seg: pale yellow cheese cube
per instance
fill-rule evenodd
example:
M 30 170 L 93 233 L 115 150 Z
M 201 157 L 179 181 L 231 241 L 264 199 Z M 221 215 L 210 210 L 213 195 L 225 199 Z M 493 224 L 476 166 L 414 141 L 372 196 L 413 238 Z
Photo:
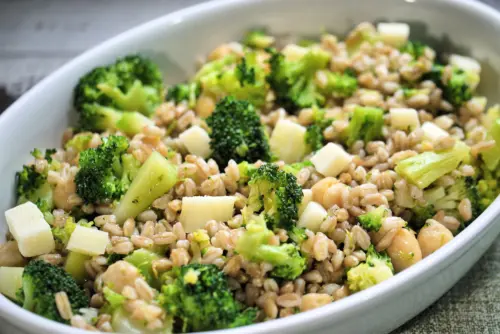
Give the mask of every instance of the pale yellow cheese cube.
M 407 130 L 413 130 L 421 126 L 420 125 L 418 114 L 416 110 L 411 108 L 390 108 L 390 114 L 391 126 L 396 129 Z
M 311 201 L 307 206 L 304 211 L 300 216 L 297 226 L 301 227 L 306 228 L 314 232 L 318 232 L 322 223 L 326 219 L 327 215 L 327 211 L 323 207 L 321 204 Z
M 27 202 L 8 210 L 5 213 L 6 220 L 10 231 L 14 238 L 17 242 L 20 253 L 25 257 L 32 257 L 49 253 L 54 250 L 55 244 L 50 225 L 45 221 L 42 213 L 34 203 Z
M 104 254 L 107 246 L 109 242 L 109 237 L 108 233 L 103 231 L 92 228 L 77 225 L 71 236 L 67 245 L 67 249 L 71 251 L 92 256 Z
M 307 151 L 307 146 L 304 139 L 306 131 L 306 128 L 289 120 L 279 120 L 272 133 L 270 140 L 270 146 L 271 150 L 278 158 L 286 163 L 294 163 L 302 160 Z
M 406 43 L 408 39 L 410 32 L 410 28 L 408 24 L 404 23 L 379 23 L 377 26 L 377 30 L 382 41 L 387 44 L 392 46 L 399 47 Z
M 186 130 L 179 135 L 179 139 L 190 153 L 203 158 L 208 158 L 211 154 L 210 142 L 210 138 L 208 134 L 205 130 L 200 127 L 195 125 Z
M 20 267 L 0 267 L 0 293 L 14 300 L 18 300 L 16 294 L 22 286 L 22 276 L 24 268 Z
M 206 223 L 211 220 L 214 220 L 220 222 L 225 222 L 229 220 L 233 217 L 234 205 L 237 196 L 194 196 L 192 197 L 184 197 L 182 200 L 181 214 L 179 219 L 183 226 L 186 232 L 192 232 L 204 228 Z
M 311 189 L 302 189 L 303 197 L 298 209 L 298 212 L 299 216 L 301 215 L 309 203 L 310 202 L 311 202 L 313 197 Z
M 434 142 L 441 138 L 448 137 L 449 133 L 441 128 L 435 124 L 431 122 L 426 122 L 422 125 L 421 129 L 422 129 L 424 134 L 424 138 L 432 142 Z
M 449 63 L 454 66 L 455 66 L 465 71 L 469 71 L 474 72 L 479 74 L 481 71 L 481 66 L 478 61 L 472 58 L 455 54 L 451 54 L 449 58 Z
M 319 150 L 311 159 L 311 161 L 315 167 L 318 172 L 325 176 L 332 176 L 334 177 L 340 174 L 347 166 L 352 160 L 352 156 L 345 151 L 339 144 L 329 143 Z

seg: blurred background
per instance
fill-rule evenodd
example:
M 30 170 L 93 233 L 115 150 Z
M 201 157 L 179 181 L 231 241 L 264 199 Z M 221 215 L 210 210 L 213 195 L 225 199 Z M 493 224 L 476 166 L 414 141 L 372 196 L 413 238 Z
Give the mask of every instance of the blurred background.
M 65 63 L 90 48 L 115 35 L 139 24 L 182 8 L 206 1 L 205 0 L 19 0 L 0 0 L 0 113 L 32 86 Z M 500 333 L 500 239 L 460 282 L 431 307 L 394 333 Z M 14 334 L 13 330 L 8 329 L 0 318 L 0 333 Z M 499 10 L 500 0 L 480 0 Z

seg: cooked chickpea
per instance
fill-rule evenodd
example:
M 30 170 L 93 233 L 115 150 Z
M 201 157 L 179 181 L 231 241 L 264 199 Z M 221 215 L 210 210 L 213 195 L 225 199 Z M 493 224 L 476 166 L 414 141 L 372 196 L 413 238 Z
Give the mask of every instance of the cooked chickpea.
M 387 249 L 387 252 L 391 259 L 393 265 L 396 272 L 399 272 L 407 268 L 416 263 L 422 259 L 422 253 L 418 242 L 413 232 L 406 229 L 400 229 L 394 238 L 391 244 Z
M 427 256 L 434 252 L 453 239 L 453 234 L 446 227 L 435 220 L 429 219 L 419 232 L 417 239 L 421 249 L 423 258 Z
M 196 112 L 199 117 L 205 118 L 211 115 L 213 112 L 215 108 L 215 100 L 211 97 L 207 95 L 201 95 L 198 99 L 196 104 L 195 109 Z
M 328 188 L 325 192 L 321 203 L 327 209 L 328 209 L 334 205 L 336 205 L 340 207 L 343 207 L 343 203 L 344 195 L 348 187 L 345 184 L 341 183 L 336 183 Z
M 22 266 L 26 263 L 26 259 L 20 254 L 17 243 L 16 241 L 8 241 L 3 244 L 0 244 L 0 266 L 13 267 Z
M 70 212 L 74 205 L 70 200 L 71 196 L 76 193 L 76 186 L 75 181 L 71 179 L 66 181 L 60 182 L 55 187 L 53 195 L 54 202 L 56 207 Z
M 326 177 L 318 182 L 311 188 L 313 196 L 313 201 L 314 201 L 323 205 L 324 207 L 324 202 L 323 202 L 327 189 L 334 184 L 338 183 L 337 179 L 333 177 Z

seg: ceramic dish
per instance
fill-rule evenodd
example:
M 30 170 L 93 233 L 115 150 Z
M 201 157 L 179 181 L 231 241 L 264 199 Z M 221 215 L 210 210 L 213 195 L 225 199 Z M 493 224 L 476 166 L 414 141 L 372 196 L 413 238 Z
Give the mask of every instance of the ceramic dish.
M 248 29 L 257 26 L 267 26 L 274 35 L 316 36 L 323 29 L 342 35 L 360 21 L 396 21 L 410 23 L 413 38 L 427 43 L 439 51 L 452 51 L 471 56 L 480 61 L 483 69 L 479 92 L 493 102 L 498 102 L 500 63 L 500 43 L 497 37 L 500 26 L 500 14 L 488 7 L 477 2 L 462 0 L 384 0 L 372 1 L 350 0 L 231 0 L 211 2 L 170 14 L 122 34 L 83 54 L 45 79 L 11 106 L 0 118 L 0 180 L 5 189 L 0 195 L 0 209 L 5 212 L 14 202 L 14 172 L 25 162 L 32 147 L 57 147 L 62 130 L 73 122 L 74 115 L 70 112 L 72 90 L 79 77 L 97 65 L 110 63 L 117 57 L 134 52 L 140 52 L 150 57 L 162 67 L 169 83 L 179 82 L 194 72 L 193 64 L 198 56 L 204 54 L 222 42 L 237 39 Z M 225 330 L 217 333 L 329 333 L 334 329 L 335 333 L 384 333 L 396 328 L 423 310 L 453 286 L 485 252 L 500 232 L 500 202 L 498 198 L 479 218 L 440 250 L 391 279 L 376 286 L 324 307 L 290 317 L 233 330 Z M 8 321 L 31 333 L 85 333 L 48 320 L 22 309 L 0 295 L 0 315 Z M 0 234 L 3 238 L 7 228 L 3 217 L 0 221 Z

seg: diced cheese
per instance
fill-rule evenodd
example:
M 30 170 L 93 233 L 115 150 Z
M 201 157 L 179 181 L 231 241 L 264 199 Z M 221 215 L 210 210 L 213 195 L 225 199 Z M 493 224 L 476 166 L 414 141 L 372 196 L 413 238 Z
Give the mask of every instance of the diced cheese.
M 289 120 L 280 120 L 276 125 L 272 133 L 270 140 L 270 147 L 272 152 L 277 155 L 278 158 L 286 163 L 294 163 L 302 160 L 308 150 L 304 139 L 306 131 L 306 128 Z
M 234 196 L 196 196 L 192 197 L 183 197 L 180 218 L 180 219 L 185 231 L 189 233 L 205 227 L 206 222 L 213 220 L 220 222 L 226 222 L 232 218 L 234 209 L 234 204 L 237 198 Z
M 394 128 L 404 130 L 412 130 L 416 128 L 420 127 L 419 117 L 416 110 L 411 108 L 391 108 L 390 111 L 391 126 Z
M 315 167 L 318 172 L 325 176 L 336 176 L 340 174 L 344 169 L 352 160 L 352 156 L 345 151 L 339 144 L 329 143 L 319 150 L 311 159 L 311 161 Z
M 0 293 L 14 300 L 18 300 L 16 294 L 22 286 L 22 276 L 24 268 L 20 267 L 0 267 Z
M 288 61 L 296 61 L 302 58 L 308 51 L 308 49 L 294 44 L 289 44 L 282 49 L 282 53 Z
M 193 154 L 203 158 L 208 158 L 211 153 L 210 142 L 210 138 L 208 134 L 205 130 L 200 127 L 195 125 L 191 127 L 179 135 L 180 140 L 191 154 Z
M 312 190 L 310 189 L 304 189 L 302 190 L 303 194 L 303 197 L 298 209 L 298 212 L 299 216 L 303 213 L 308 204 L 312 201 L 313 195 Z
M 479 74 L 481 71 L 481 66 L 478 61 L 472 58 L 455 54 L 451 54 L 449 58 L 449 62 L 450 64 L 459 68 L 465 71 L 469 71 L 474 72 Z
M 104 254 L 107 246 L 109 242 L 109 237 L 108 233 L 103 231 L 92 228 L 77 225 L 71 236 L 67 245 L 67 249 L 71 251 L 91 256 Z
M 424 134 L 424 138 L 432 142 L 434 142 L 439 139 L 449 136 L 449 133 L 444 130 L 435 124 L 431 122 L 426 122 L 422 125 L 421 129 L 422 129 Z
M 408 39 L 410 32 L 410 28 L 408 24 L 404 23 L 379 23 L 377 26 L 377 30 L 383 42 L 392 46 L 399 47 L 403 45 Z
M 311 201 L 307 206 L 302 214 L 301 214 L 297 225 L 300 227 L 306 228 L 314 232 L 319 232 L 320 226 L 327 216 L 327 212 L 321 204 Z
M 31 257 L 49 253 L 54 250 L 55 244 L 50 226 L 44 219 L 43 215 L 36 205 L 30 202 L 25 203 L 8 210 L 5 213 L 6 220 L 10 231 L 14 238 L 17 242 L 20 253 L 25 257 Z

